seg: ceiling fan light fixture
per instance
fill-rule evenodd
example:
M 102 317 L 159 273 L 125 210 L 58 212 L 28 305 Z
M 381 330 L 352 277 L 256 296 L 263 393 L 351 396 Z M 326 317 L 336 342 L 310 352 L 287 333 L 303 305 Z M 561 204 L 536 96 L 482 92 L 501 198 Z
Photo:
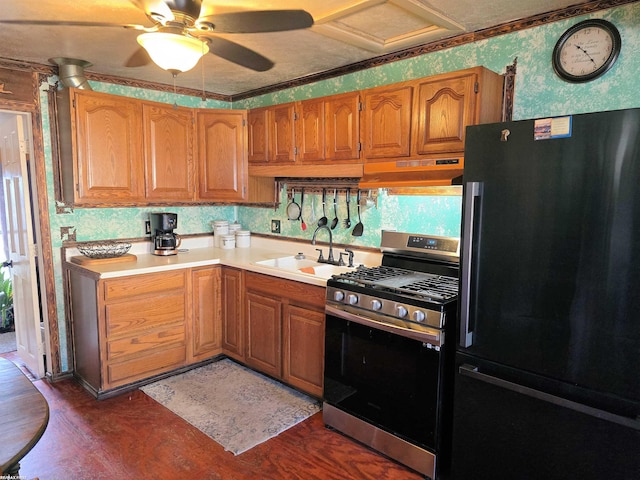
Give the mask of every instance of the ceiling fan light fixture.
M 160 67 L 166 70 L 174 72 L 185 72 L 195 67 L 202 56 L 209 52 L 209 47 L 206 42 L 196 38 L 180 34 L 160 32 L 141 33 L 137 38 L 138 43 L 146 50 L 153 61 Z

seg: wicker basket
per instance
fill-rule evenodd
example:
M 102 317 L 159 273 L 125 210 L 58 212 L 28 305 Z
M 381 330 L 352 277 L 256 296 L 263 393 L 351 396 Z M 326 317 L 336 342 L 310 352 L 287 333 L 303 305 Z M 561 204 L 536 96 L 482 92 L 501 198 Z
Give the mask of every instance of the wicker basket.
M 104 242 L 94 242 L 82 244 L 77 247 L 80 252 L 87 257 L 95 259 L 108 258 L 114 258 L 119 257 L 127 253 L 131 247 L 131 243 L 125 242 L 106 241 Z

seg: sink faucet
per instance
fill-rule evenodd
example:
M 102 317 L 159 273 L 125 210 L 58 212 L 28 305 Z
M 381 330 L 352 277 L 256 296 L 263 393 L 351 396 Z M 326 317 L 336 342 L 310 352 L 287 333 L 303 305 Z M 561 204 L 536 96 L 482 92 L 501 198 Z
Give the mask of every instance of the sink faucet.
M 316 236 L 320 230 L 326 230 L 329 235 L 329 249 L 328 258 L 326 259 L 323 258 L 322 251 L 321 249 L 315 249 L 321 251 L 318 259 L 318 263 L 326 263 L 336 265 L 338 265 L 338 261 L 334 260 L 333 254 L 333 250 L 332 233 L 329 227 L 325 225 L 317 227 L 313 234 L 311 244 L 314 245 L 316 244 Z

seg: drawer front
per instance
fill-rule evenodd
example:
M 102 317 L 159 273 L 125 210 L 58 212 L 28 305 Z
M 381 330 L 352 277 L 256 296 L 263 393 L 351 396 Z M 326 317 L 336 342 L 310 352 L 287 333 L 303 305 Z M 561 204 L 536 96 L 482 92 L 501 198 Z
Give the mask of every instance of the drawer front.
M 126 302 L 109 304 L 105 306 L 105 318 L 107 338 L 122 335 L 128 335 L 160 326 L 170 324 L 179 325 L 183 328 L 186 319 L 184 294 L 181 290 L 175 293 L 167 293 L 149 298 L 144 297 Z
M 106 389 L 112 388 L 139 380 L 183 366 L 186 362 L 186 347 L 183 345 L 167 349 L 129 361 L 111 364 L 106 366 L 107 374 L 107 382 Z
M 184 271 L 174 271 L 160 274 L 149 274 L 130 277 L 106 280 L 104 284 L 104 294 L 106 302 L 119 299 L 152 294 L 164 291 L 182 291 L 186 283 Z
M 124 357 L 141 353 L 146 355 L 150 351 L 161 348 L 165 349 L 170 345 L 185 345 L 185 330 L 183 325 L 177 325 L 177 326 L 160 330 L 156 330 L 133 337 L 127 337 L 117 340 L 107 342 L 107 357 L 108 361 L 120 359 Z
M 247 289 L 261 292 L 270 295 L 275 295 L 293 300 L 293 303 L 300 304 L 312 305 L 324 308 L 326 292 L 324 287 L 317 286 L 266 275 L 249 272 L 245 272 L 245 281 Z

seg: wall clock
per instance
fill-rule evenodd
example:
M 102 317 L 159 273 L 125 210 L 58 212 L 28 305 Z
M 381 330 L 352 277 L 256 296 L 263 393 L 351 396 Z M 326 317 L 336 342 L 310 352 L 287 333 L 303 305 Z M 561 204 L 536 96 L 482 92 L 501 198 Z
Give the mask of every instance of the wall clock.
M 621 38 L 618 30 L 612 23 L 599 19 L 591 19 L 577 23 L 561 35 L 554 48 L 552 59 L 553 67 L 558 76 L 569 82 L 577 83 L 590 81 L 602 75 L 610 69 L 616 61 L 621 49 Z

